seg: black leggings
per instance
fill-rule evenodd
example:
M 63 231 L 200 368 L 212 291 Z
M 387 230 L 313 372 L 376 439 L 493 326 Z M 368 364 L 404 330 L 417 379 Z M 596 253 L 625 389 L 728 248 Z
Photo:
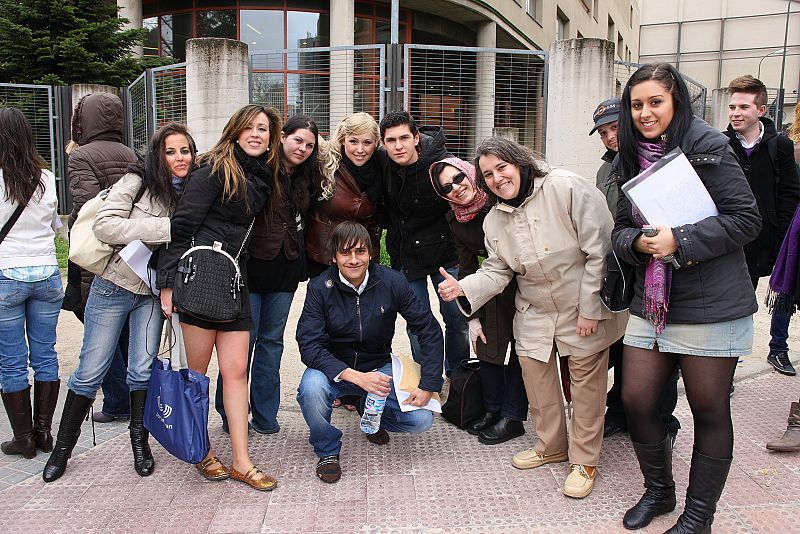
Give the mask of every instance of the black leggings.
M 657 346 L 650 350 L 625 346 L 623 361 L 623 389 L 622 394 L 631 438 L 635 443 L 654 444 L 661 442 L 666 436 L 667 431 L 658 412 L 661 395 L 676 365 L 681 368 L 688 402 L 692 411 L 695 435 L 694 448 L 706 456 L 725 459 L 732 458 L 733 444 L 733 429 L 730 410 L 730 389 L 738 357 L 704 357 L 660 352 Z

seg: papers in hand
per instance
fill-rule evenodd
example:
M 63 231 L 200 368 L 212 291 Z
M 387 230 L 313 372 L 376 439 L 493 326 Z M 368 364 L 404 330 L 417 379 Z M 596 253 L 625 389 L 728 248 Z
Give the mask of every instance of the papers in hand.
M 409 357 L 392 353 L 392 381 L 396 396 L 402 412 L 407 412 L 425 408 L 434 412 L 441 413 L 441 400 L 438 393 L 433 393 L 431 399 L 427 405 L 423 407 L 418 407 L 403 403 L 418 386 L 420 381 L 421 373 L 421 365 Z
M 138 276 L 149 286 L 153 294 L 157 296 L 160 294 L 160 290 L 155 287 L 156 275 L 155 271 L 149 268 L 148 265 L 152 252 L 141 240 L 135 240 L 124 247 L 119 253 L 120 257 L 131 269 Z
M 710 195 L 696 172 L 680 149 L 678 148 L 668 153 L 639 175 L 622 185 L 622 190 L 631 202 L 635 206 L 650 225 L 674 227 L 686 224 L 691 224 L 719 213 Z

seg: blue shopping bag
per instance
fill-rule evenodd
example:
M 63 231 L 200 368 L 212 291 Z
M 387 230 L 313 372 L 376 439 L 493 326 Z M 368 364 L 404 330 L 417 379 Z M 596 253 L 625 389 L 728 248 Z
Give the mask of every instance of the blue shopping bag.
M 172 370 L 169 359 L 162 360 L 154 358 L 144 414 L 144 426 L 165 449 L 180 460 L 194 464 L 201 462 L 207 454 L 210 448 L 207 426 L 209 409 L 209 377 L 189 369 Z

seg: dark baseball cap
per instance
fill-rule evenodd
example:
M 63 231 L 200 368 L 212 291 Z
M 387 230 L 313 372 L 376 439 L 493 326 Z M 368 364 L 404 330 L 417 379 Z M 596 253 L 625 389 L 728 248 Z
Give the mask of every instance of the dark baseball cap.
M 589 134 L 591 136 L 600 126 L 611 123 L 618 120 L 621 107 L 621 100 L 618 98 L 611 98 L 600 103 L 594 112 L 592 117 L 594 121 L 594 126 Z

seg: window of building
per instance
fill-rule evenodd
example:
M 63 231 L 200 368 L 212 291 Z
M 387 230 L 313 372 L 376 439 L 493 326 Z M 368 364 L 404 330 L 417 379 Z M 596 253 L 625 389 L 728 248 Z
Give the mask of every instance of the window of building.
M 160 17 L 160 35 L 161 39 L 160 46 L 161 55 L 172 57 L 180 61 L 184 61 L 186 56 L 185 47 L 185 42 L 193 36 L 193 30 L 192 13 L 179 13 L 181 14 L 167 15 Z
M 582 39 L 584 38 L 583 34 L 579 31 L 577 31 L 577 39 Z
M 623 50 L 623 45 L 624 43 L 623 38 L 621 34 L 618 34 L 616 44 L 617 54 L 620 59 L 624 59 Z
M 210 11 L 196 11 L 196 37 L 213 37 L 233 39 L 237 39 L 236 16 L 236 10 L 214 10 Z
M 143 56 L 158 56 L 159 52 L 158 19 L 157 17 L 151 17 L 149 18 L 143 19 L 142 23 L 143 29 L 147 32 L 143 42 Z
M 240 10 L 240 40 L 247 44 L 251 53 L 255 51 L 279 49 L 284 48 L 284 12 L 275 10 Z
M 615 24 L 612 18 L 609 15 L 608 19 L 607 40 L 611 41 L 612 43 L 615 42 L 615 36 L 616 32 L 615 28 Z
M 631 5 L 630 9 L 629 20 L 629 27 L 631 27 L 631 29 L 633 25 L 634 11 L 633 7 Z
M 556 39 L 559 40 L 568 39 L 570 34 L 569 33 L 569 18 L 562 12 L 560 8 L 557 8 L 556 27 Z
M 599 0 L 593 0 L 592 15 L 596 22 L 598 20 L 599 4 Z
M 542 0 L 526 0 L 525 6 L 526 12 L 529 15 L 537 21 L 541 20 L 540 16 L 542 11 Z

